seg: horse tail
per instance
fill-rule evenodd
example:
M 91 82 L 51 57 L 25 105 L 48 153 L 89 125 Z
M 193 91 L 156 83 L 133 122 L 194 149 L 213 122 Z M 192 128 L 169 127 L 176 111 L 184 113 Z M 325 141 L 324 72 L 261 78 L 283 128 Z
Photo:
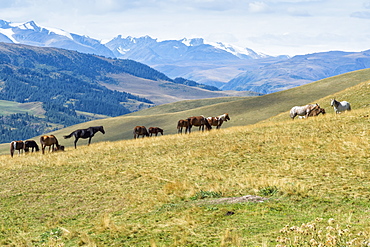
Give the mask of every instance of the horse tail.
M 66 139 L 71 138 L 73 136 L 74 132 L 71 133 L 71 134 L 63 136 L 65 140 Z
M 348 105 L 348 111 L 351 111 L 351 106 L 349 102 Z
M 205 120 L 205 124 L 208 130 L 211 130 L 212 128 L 212 127 L 206 118 L 204 118 Z
M 11 142 L 10 147 L 10 154 L 12 158 L 14 154 L 14 147 L 15 143 L 13 142 Z

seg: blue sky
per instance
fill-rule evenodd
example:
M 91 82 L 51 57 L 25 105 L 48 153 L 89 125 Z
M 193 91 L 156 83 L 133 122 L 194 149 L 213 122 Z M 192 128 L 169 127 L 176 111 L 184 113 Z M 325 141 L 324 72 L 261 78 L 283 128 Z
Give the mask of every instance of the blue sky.
M 138 37 L 148 35 L 159 40 L 201 37 L 213 42 L 218 41 L 252 49 L 256 51 L 271 55 L 293 55 L 334 50 L 353 51 L 361 51 L 370 49 L 370 0 L 261 0 L 257 1 L 241 0 L 12 0 L 0 0 L 0 19 L 13 22 L 24 22 L 32 20 L 43 27 L 52 27 L 102 40 L 110 40 L 118 35 Z

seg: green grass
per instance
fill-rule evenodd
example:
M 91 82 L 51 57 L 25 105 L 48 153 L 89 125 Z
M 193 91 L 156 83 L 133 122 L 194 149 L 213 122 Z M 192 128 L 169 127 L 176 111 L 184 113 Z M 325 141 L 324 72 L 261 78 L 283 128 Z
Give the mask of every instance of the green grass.
M 194 133 L 190 135 L 168 135 L 163 137 L 95 143 L 88 147 L 83 145 L 76 150 L 69 148 L 66 152 L 42 155 L 38 154 L 17 157 L 0 156 L 1 170 L 1 197 L 0 244 L 15 246 L 56 245 L 75 246 L 79 245 L 98 246 L 275 246 L 277 238 L 286 237 L 285 232 L 279 232 L 287 225 L 300 227 L 321 217 L 325 229 L 330 225 L 328 220 L 333 218 L 337 221 L 333 226 L 342 229 L 350 229 L 351 234 L 364 233 L 360 236 L 350 235 L 347 240 L 352 240 L 356 237 L 364 241 L 369 239 L 370 178 L 369 152 L 370 146 L 369 107 L 338 115 L 330 113 L 325 116 L 301 121 L 285 121 L 230 128 L 204 133 Z M 214 204 L 206 201 L 220 197 L 232 197 L 244 195 L 262 195 L 271 199 L 262 203 Z
M 344 90 L 323 93 L 322 86 L 319 82 L 318 96 L 302 95 L 308 91 L 312 93 L 314 88 L 288 90 L 289 94 L 282 92 L 267 96 L 221 103 L 188 110 L 161 114 L 159 120 L 152 115 L 138 116 L 132 115 L 94 121 L 93 125 L 104 124 L 107 134 L 97 134 L 91 146 L 86 146 L 86 140 L 80 140 L 77 150 L 67 145 L 66 152 L 42 155 L 37 153 L 10 158 L 9 154 L 0 156 L 0 201 L 1 205 L 0 228 L 0 245 L 19 246 L 114 246 L 280 246 L 311 246 L 313 240 L 331 246 L 345 246 L 352 242 L 354 246 L 365 246 L 370 240 L 370 163 L 370 143 L 369 70 L 334 78 L 331 83 L 358 80 L 357 84 L 345 86 Z M 233 114 L 224 129 L 201 133 L 195 131 L 190 135 L 171 135 L 167 133 L 161 137 L 124 140 L 123 135 L 126 127 L 140 124 L 153 125 L 169 123 L 173 125 L 180 116 L 218 110 L 222 112 L 227 106 Z M 244 122 L 237 121 L 238 117 L 247 117 L 250 109 L 256 109 L 259 101 L 260 113 L 254 112 L 256 117 L 264 119 L 273 114 L 271 100 L 281 100 L 278 109 L 291 107 L 290 96 L 298 101 L 295 105 L 302 105 L 300 97 L 308 97 L 305 102 L 317 101 L 324 106 L 332 96 L 350 101 L 354 107 L 351 112 L 335 114 L 329 109 L 325 115 L 304 120 L 290 120 L 286 112 L 267 121 L 241 126 Z M 257 195 L 270 199 L 259 203 L 219 204 L 212 202 L 219 198 L 244 196 Z M 59 132 L 59 136 L 72 130 L 75 126 Z M 244 106 L 246 114 L 238 108 Z M 60 138 L 63 145 L 68 141 Z
M 18 113 L 27 113 L 31 115 L 33 115 L 40 116 L 44 114 L 44 110 L 42 108 L 42 104 L 41 102 L 23 103 L 19 103 L 10 101 L 0 100 L 0 115 L 6 115 Z

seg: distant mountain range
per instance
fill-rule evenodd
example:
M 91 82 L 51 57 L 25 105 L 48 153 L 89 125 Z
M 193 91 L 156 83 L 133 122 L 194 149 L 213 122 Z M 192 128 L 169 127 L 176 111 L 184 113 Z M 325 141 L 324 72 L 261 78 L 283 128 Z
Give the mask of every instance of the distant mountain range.
M 0 42 L 0 112 L 0 142 L 6 142 L 16 139 L 24 139 L 60 128 L 95 119 L 117 116 L 126 114 L 156 105 L 183 100 L 233 96 L 242 96 L 259 95 L 251 92 L 223 91 L 217 90 L 210 86 L 204 85 L 182 78 L 171 79 L 164 74 L 144 64 L 128 59 L 115 59 L 58 48 L 33 46 Z M 12 109 L 8 109 L 8 101 L 21 103 L 23 107 L 28 109 L 32 108 L 35 115 L 25 109 L 21 111 L 25 114 L 12 114 Z
M 171 40 L 159 41 L 148 36 L 137 38 L 129 36 L 125 38 L 119 35 L 106 43 L 86 36 L 70 33 L 61 29 L 42 27 L 31 21 L 24 23 L 14 23 L 0 20 L 0 42 L 25 44 L 34 46 L 49 47 L 55 47 L 114 58 L 131 59 L 148 65 L 165 74 L 170 78 L 181 77 L 204 84 L 217 87 L 223 90 L 253 91 L 265 94 L 283 90 L 339 74 L 370 67 L 369 58 L 369 51 L 359 52 L 343 52 L 339 51 L 318 53 L 292 57 L 282 56 L 275 57 L 259 53 L 247 48 L 241 48 L 231 45 L 220 43 L 210 43 L 201 38 L 193 39 Z

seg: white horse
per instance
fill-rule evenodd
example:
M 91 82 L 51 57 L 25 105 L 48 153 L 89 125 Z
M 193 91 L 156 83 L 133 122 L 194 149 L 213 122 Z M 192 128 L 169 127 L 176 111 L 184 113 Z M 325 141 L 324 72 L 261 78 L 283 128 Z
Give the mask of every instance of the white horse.
M 334 110 L 336 114 L 340 113 L 344 111 L 350 111 L 351 109 L 350 103 L 346 101 L 342 101 L 340 102 L 334 99 L 331 99 L 331 106 L 334 107 Z
M 319 106 L 316 102 L 316 104 L 310 104 L 303 106 L 294 106 L 290 111 L 290 116 L 294 121 L 294 119 L 297 115 L 300 116 L 305 116 L 303 117 L 308 118 L 310 113 L 313 109 L 315 109 L 319 108 Z

